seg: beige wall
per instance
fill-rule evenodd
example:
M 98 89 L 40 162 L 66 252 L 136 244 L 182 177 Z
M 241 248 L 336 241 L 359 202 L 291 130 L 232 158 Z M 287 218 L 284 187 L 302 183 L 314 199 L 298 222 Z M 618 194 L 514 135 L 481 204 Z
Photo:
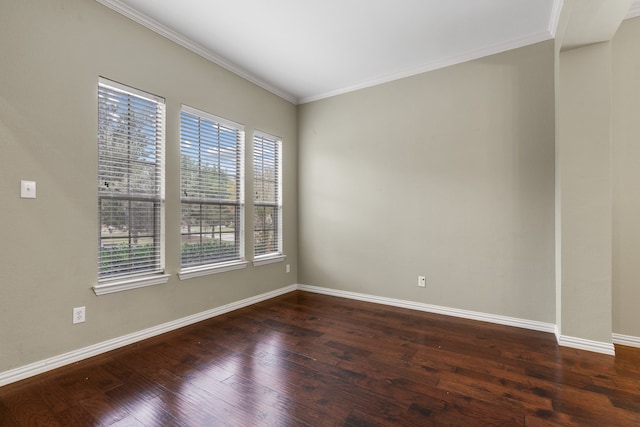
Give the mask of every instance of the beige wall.
M 586 46 L 559 53 L 558 129 L 556 169 L 558 198 L 560 253 L 561 264 L 557 268 L 561 269 L 559 286 L 560 304 L 557 321 L 560 335 L 607 343 L 611 343 L 612 289 L 611 135 L 611 42 L 605 42 Z
M 606 198 L 606 173 L 597 166 L 603 146 L 582 151 L 579 138 L 574 140 L 573 155 L 555 154 L 556 122 L 561 135 L 564 114 L 555 115 L 554 77 L 554 42 L 546 42 L 297 107 L 195 55 L 91 0 L 23 0 L 0 2 L 0 194 L 2 198 L 0 256 L 0 373 L 8 370 L 298 282 L 313 285 L 544 322 L 563 322 L 569 334 L 605 342 L 613 312 L 613 332 L 640 337 L 639 299 L 640 207 L 640 150 L 636 149 L 640 126 L 640 56 L 636 45 L 640 37 L 640 19 L 626 20 L 612 43 L 611 54 L 593 49 L 599 68 L 612 61 L 611 102 L 613 230 L 608 244 L 588 243 L 600 253 L 559 253 L 559 266 L 572 266 L 578 288 L 561 288 L 556 318 L 554 272 L 554 196 L 560 208 L 588 209 L 589 193 L 580 201 L 554 189 L 554 175 L 563 167 L 585 162 L 572 177 L 597 180 L 601 202 Z M 175 275 L 179 268 L 179 108 L 183 103 L 244 124 L 249 138 L 254 128 L 284 137 L 284 243 L 291 274 L 281 263 L 182 281 Z M 90 288 L 96 283 L 97 232 L 96 169 L 97 79 L 99 75 L 167 98 L 167 190 L 166 214 L 167 272 L 173 274 L 168 284 L 97 297 Z M 613 302 L 609 309 L 598 304 L 598 290 L 607 290 L 607 278 L 591 274 L 598 264 L 603 272 L 611 260 L 612 243 Z M 586 223 L 569 222 L 558 231 L 561 251 L 572 237 L 593 240 Z M 576 52 L 562 54 L 573 71 L 564 76 L 570 86 L 588 74 Z M 19 199 L 20 179 L 38 181 L 37 200 Z M 71 308 L 87 306 L 87 323 L 71 325 Z M 597 218 L 605 233 L 607 205 L 600 202 Z M 417 275 L 427 275 L 427 289 L 417 288 Z M 247 194 L 251 194 L 251 169 L 248 161 Z M 602 85 L 592 97 L 608 98 Z M 247 226 L 251 227 L 252 206 L 247 206 Z M 562 313 L 573 316 L 567 325 Z M 594 306 L 598 316 L 588 316 Z
M 300 283 L 552 323 L 555 319 L 554 248 L 554 44 L 550 41 L 301 106 L 299 112 L 299 139 Z M 427 289 L 417 288 L 417 275 L 427 275 Z
M 613 331 L 620 334 L 640 337 L 640 311 L 638 307 L 640 303 L 640 43 L 640 18 L 634 18 L 623 22 L 612 42 L 612 62 L 613 78 L 612 91 L 613 179 Z
M 0 372 L 286 286 L 297 282 L 297 129 L 296 106 L 232 74 L 91 0 L 13 0 L 0 3 L 0 190 L 2 196 L 0 258 Z M 253 128 L 281 136 L 284 142 L 284 247 L 293 271 L 287 275 L 281 263 L 181 281 L 175 275 L 179 268 L 179 113 L 181 102 L 246 125 L 248 153 Z M 99 75 L 167 98 L 166 270 L 173 275 L 167 284 L 97 297 L 90 288 L 96 283 L 97 232 L 98 226 L 96 177 L 97 155 L 97 84 Z M 19 199 L 20 179 L 37 180 L 37 200 Z M 70 313 L 75 306 L 86 306 L 86 323 L 72 326 Z M 247 194 L 251 194 L 251 164 L 247 162 Z M 252 208 L 248 205 L 246 227 L 252 227 Z M 247 251 L 251 251 L 249 230 Z

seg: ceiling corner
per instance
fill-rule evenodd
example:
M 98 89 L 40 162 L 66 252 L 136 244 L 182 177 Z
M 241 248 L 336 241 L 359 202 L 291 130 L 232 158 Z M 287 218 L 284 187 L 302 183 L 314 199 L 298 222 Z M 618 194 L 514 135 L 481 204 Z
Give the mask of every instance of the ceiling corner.
M 625 19 L 627 19 L 640 16 L 640 0 L 633 0 L 631 4 L 631 6 L 628 13 L 625 17 Z
M 289 93 L 266 82 L 249 72 L 222 58 L 211 50 L 176 32 L 118 0 L 95 0 L 99 3 L 168 39 L 227 70 L 286 100 L 294 104 L 299 104 L 298 98 Z

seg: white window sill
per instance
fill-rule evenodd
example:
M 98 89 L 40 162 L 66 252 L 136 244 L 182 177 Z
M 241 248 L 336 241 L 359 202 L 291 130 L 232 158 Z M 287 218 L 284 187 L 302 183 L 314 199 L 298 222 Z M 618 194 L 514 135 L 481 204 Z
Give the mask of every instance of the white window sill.
M 160 273 L 151 275 L 134 277 L 129 277 L 117 280 L 112 280 L 100 282 L 92 288 L 97 296 L 113 293 L 144 287 L 167 283 L 170 277 L 169 274 Z
M 253 261 L 253 265 L 255 266 L 259 266 L 274 263 L 285 261 L 283 260 L 286 259 L 286 255 L 278 254 L 271 254 L 269 255 L 262 256 L 260 257 L 256 257 Z
M 233 261 L 231 262 L 223 263 L 211 265 L 194 267 L 182 269 L 178 274 L 181 281 L 182 280 L 214 274 L 246 268 L 249 262 L 245 261 Z

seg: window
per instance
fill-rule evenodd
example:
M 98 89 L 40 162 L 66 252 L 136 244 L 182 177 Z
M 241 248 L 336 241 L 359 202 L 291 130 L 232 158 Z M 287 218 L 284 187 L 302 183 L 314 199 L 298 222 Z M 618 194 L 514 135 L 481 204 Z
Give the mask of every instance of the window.
M 208 114 L 183 105 L 181 116 L 181 278 L 245 267 L 243 247 L 243 225 L 244 221 L 243 186 L 244 130 L 243 126 Z
M 164 138 L 165 106 L 162 98 L 100 78 L 98 88 L 98 193 L 99 215 L 99 251 L 98 284 L 94 289 L 97 294 L 166 282 L 169 275 L 163 275 L 164 262 L 163 256 L 164 158 Z
M 282 143 L 279 138 L 259 132 L 255 132 L 253 140 L 253 153 L 254 187 L 255 194 L 254 203 L 254 264 L 258 265 L 264 263 L 284 260 L 282 248 L 282 228 L 281 159 Z

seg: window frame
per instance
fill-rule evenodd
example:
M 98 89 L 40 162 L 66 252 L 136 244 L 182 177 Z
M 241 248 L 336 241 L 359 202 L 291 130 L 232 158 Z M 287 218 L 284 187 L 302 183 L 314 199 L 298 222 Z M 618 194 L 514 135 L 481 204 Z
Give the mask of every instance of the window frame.
M 248 264 L 245 258 L 245 199 L 244 191 L 245 171 L 244 163 L 245 153 L 245 126 L 201 110 L 182 104 L 180 112 L 180 270 L 178 275 L 181 280 L 245 268 Z M 183 186 L 183 154 L 184 142 L 186 134 L 183 121 L 184 115 L 188 115 L 198 120 L 198 123 L 212 124 L 219 129 L 221 127 L 232 130 L 237 133 L 236 162 L 236 201 L 206 197 L 191 197 Z M 193 205 L 200 205 L 200 211 L 205 206 L 212 207 L 235 206 L 237 210 L 234 227 L 234 240 L 237 245 L 236 251 L 237 256 L 231 259 L 223 259 L 219 261 L 197 263 L 185 265 L 182 252 L 184 243 L 183 239 L 185 235 L 182 229 L 183 224 L 183 209 L 186 204 Z M 201 131 L 199 127 L 197 131 L 198 139 L 197 148 L 199 154 L 203 147 Z M 188 236 L 199 234 L 201 243 L 203 242 L 202 237 L 205 233 L 200 229 L 199 233 L 188 232 Z M 206 175 L 200 175 L 199 171 L 197 179 L 201 181 L 205 179 Z M 218 137 L 217 141 L 206 141 L 217 143 L 219 150 L 221 141 Z
M 287 255 L 284 255 L 283 238 L 283 171 L 282 163 L 283 155 L 283 143 L 282 138 L 255 129 L 252 140 L 253 144 L 252 150 L 254 190 L 253 207 L 254 211 L 253 230 L 253 266 L 259 266 L 284 261 Z M 267 253 L 255 254 L 258 247 L 256 233 L 260 231 L 265 232 L 265 227 L 257 228 L 257 212 L 259 207 L 272 208 L 276 211 L 275 234 L 276 250 Z M 258 167 L 259 163 L 261 168 L 264 164 L 263 156 L 265 143 L 273 144 L 273 151 L 276 158 L 275 165 L 276 176 L 275 179 L 275 194 L 271 194 L 274 201 L 257 200 L 258 194 L 257 186 L 266 180 L 259 178 Z M 262 145 L 261 154 L 257 150 L 258 143 Z
M 98 228 L 98 280 L 93 289 L 96 295 L 100 295 L 164 283 L 168 281 L 170 276 L 165 273 L 165 165 L 166 127 L 166 103 L 164 98 L 99 76 L 97 91 L 98 96 L 97 103 L 98 131 L 97 140 Z M 105 201 L 121 202 L 125 202 L 128 206 L 122 218 L 127 220 L 125 237 L 127 241 L 125 245 L 130 254 L 139 237 L 133 232 L 131 224 L 143 214 L 133 215 L 132 203 L 152 203 L 153 229 L 149 236 L 152 240 L 152 252 L 154 259 L 143 271 L 105 274 L 106 269 L 103 265 L 103 247 L 105 239 L 103 235 L 104 216 L 103 207 Z M 135 138 L 129 135 L 121 140 L 126 140 L 127 159 L 120 163 L 116 156 L 110 155 L 107 145 L 107 139 L 102 137 L 104 115 L 108 114 L 105 96 L 120 94 L 127 99 L 127 108 L 131 109 L 133 104 L 138 103 L 155 106 L 152 118 L 143 122 L 139 129 L 153 122 L 154 146 L 153 163 L 143 161 L 139 159 L 133 160 L 130 147 Z M 153 165 L 154 174 L 153 191 L 144 195 L 135 185 L 131 185 L 132 178 L 141 179 L 142 173 L 136 174 L 131 172 L 133 164 Z M 109 183 L 107 178 L 114 178 L 103 174 L 111 167 L 111 174 L 116 166 L 127 165 L 128 182 L 127 191 L 115 191 L 102 188 L 101 184 L 108 189 Z M 143 114 L 145 106 L 139 106 L 129 112 L 127 119 L 121 122 L 130 128 L 134 114 Z M 135 270 L 135 256 L 131 260 L 130 270 Z M 106 241 L 117 241 L 115 237 L 108 237 Z M 116 141 L 116 145 L 124 144 L 123 141 Z M 120 105 L 118 100 L 114 105 Z

